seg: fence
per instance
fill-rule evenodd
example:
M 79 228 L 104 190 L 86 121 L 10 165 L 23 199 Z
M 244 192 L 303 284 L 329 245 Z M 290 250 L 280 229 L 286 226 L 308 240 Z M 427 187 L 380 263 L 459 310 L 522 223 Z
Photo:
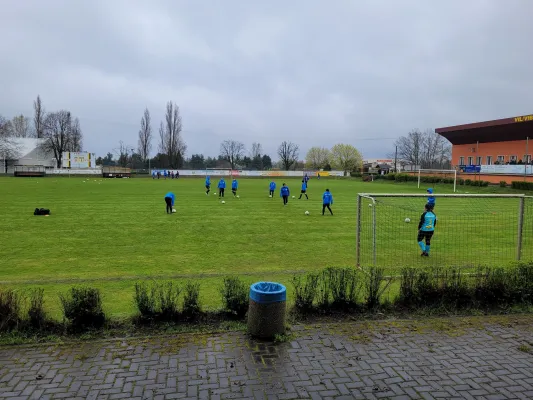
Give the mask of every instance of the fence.
M 173 173 L 179 172 L 180 176 L 196 176 L 205 177 L 206 175 L 213 176 L 231 176 L 254 177 L 303 177 L 306 173 L 310 176 L 317 176 L 319 172 L 322 177 L 340 177 L 344 176 L 344 171 L 322 171 L 318 172 L 302 171 L 250 171 L 242 170 L 220 169 L 187 170 L 177 169 L 179 170 L 152 169 L 150 173 L 159 172 L 163 175 L 165 171 Z
M 533 197 L 517 194 L 506 195 L 488 194 L 435 194 L 436 202 L 434 213 L 438 217 L 431 243 L 430 257 L 421 257 L 418 241 L 419 222 L 426 202 L 426 194 L 359 194 L 357 204 L 357 233 L 356 254 L 358 266 L 402 267 L 407 266 L 491 266 L 502 265 L 518 260 L 533 261 Z

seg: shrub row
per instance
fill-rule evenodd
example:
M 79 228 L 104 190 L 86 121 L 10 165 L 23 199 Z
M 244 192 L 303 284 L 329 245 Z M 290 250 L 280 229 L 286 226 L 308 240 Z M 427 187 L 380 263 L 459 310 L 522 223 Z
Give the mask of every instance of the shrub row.
M 418 175 L 401 173 L 393 173 L 391 174 L 387 174 L 379 177 L 388 180 L 394 180 L 398 182 L 409 182 L 407 181 L 418 182 Z M 436 176 L 421 176 L 420 179 L 422 183 L 432 183 L 453 184 L 454 180 L 453 178 L 440 177 Z M 476 186 L 487 187 L 491 182 L 480 180 L 473 180 L 469 179 L 457 178 L 457 184 L 459 185 Z
M 200 301 L 200 284 L 196 282 L 186 282 L 182 289 L 176 282 L 152 282 L 136 282 L 133 300 L 139 315 L 139 322 L 191 320 L 199 316 L 202 312 Z M 28 291 L 20 291 L 0 288 L 0 331 L 10 331 L 16 329 L 40 329 L 53 322 L 46 316 L 44 305 L 44 290 L 39 288 Z M 103 310 L 101 295 L 99 289 L 86 286 L 73 287 L 66 292 L 59 295 L 65 325 L 69 330 L 77 332 L 102 328 L 108 320 Z M 248 303 L 248 285 L 236 277 L 226 277 L 219 290 L 224 306 L 224 311 L 239 318 L 244 317 L 247 311 Z
M 526 190 L 532 190 L 533 192 L 533 182 L 517 181 L 512 181 L 511 186 L 513 189 Z

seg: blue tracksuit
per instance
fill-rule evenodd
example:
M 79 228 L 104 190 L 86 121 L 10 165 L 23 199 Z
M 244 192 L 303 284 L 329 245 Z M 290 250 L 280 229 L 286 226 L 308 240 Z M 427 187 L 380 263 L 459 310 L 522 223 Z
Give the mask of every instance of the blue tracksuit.
M 291 195 L 290 194 L 289 188 L 286 186 L 282 186 L 280 190 L 280 197 L 287 196 Z
M 205 180 L 205 184 L 206 188 L 210 187 L 211 183 L 210 182 L 210 178 L 208 175 Z
M 302 185 L 301 189 L 302 191 L 306 191 L 307 187 L 307 183 L 305 182 L 303 182 Z
M 327 191 L 323 193 L 323 205 L 332 205 L 333 203 L 333 198 L 331 192 Z
M 238 184 L 237 180 L 233 180 L 232 183 L 232 190 L 237 190 L 238 186 Z
M 221 179 L 218 184 L 218 188 L 221 189 L 225 189 L 226 185 L 226 183 L 224 179 Z
M 174 206 L 175 200 L 175 195 L 171 192 L 170 192 L 165 195 L 165 198 L 171 198 L 171 205 Z
M 271 183 L 270 181 L 269 187 L 270 191 L 274 191 L 276 188 L 276 184 L 273 180 Z
M 431 196 L 428 196 L 427 201 L 427 203 L 433 206 L 435 206 L 435 197 L 430 195 L 434 194 L 433 193 L 433 189 L 432 188 L 428 188 L 430 189 L 427 189 L 427 193 Z

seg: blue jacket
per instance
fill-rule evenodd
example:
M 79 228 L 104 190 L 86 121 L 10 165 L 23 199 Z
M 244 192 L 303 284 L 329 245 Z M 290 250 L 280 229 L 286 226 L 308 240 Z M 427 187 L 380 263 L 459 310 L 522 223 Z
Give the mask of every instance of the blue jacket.
M 271 191 L 272 189 L 272 191 L 276 189 L 276 183 L 273 181 L 271 181 L 269 187 Z
M 326 191 L 323 195 L 323 204 L 326 205 L 333 204 L 333 197 L 331 193 L 332 192 Z
M 238 184 L 237 180 L 233 180 L 232 183 L 232 189 L 236 189 L 238 188 Z
M 437 222 L 437 218 L 435 214 L 433 212 L 429 211 L 425 211 L 421 216 L 421 218 L 419 224 L 418 229 L 425 232 L 429 232 L 434 231 Z
M 433 190 L 434 189 L 431 188 L 427 189 L 427 191 L 430 196 L 427 199 L 427 203 L 433 205 L 434 207 L 435 203 L 435 197 L 433 196 L 431 196 L 432 193 L 433 195 Z
M 289 188 L 286 186 L 282 186 L 280 190 L 280 197 L 285 196 L 289 196 L 290 194 Z
M 226 185 L 226 183 L 224 179 L 221 179 L 218 184 L 218 188 L 221 189 L 225 189 Z
M 208 175 L 205 180 L 205 184 L 206 186 L 210 186 L 211 185 L 210 178 Z
M 175 200 L 175 195 L 171 192 L 167 193 L 165 196 L 165 198 L 170 197 L 172 200 L 172 206 L 174 206 Z
M 301 189 L 302 191 L 306 191 L 307 187 L 307 183 L 305 182 L 303 182 L 302 185 Z

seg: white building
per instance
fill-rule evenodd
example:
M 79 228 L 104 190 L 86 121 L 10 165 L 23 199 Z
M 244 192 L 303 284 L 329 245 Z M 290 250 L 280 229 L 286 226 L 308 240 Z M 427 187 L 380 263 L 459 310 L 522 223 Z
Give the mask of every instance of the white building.
M 46 168 L 55 168 L 57 164 L 53 154 L 44 152 L 40 147 L 45 139 L 30 138 L 9 138 L 9 153 L 0 154 L 1 165 L 0 166 L 0 173 L 14 173 L 14 165 L 37 166 L 43 166 Z

